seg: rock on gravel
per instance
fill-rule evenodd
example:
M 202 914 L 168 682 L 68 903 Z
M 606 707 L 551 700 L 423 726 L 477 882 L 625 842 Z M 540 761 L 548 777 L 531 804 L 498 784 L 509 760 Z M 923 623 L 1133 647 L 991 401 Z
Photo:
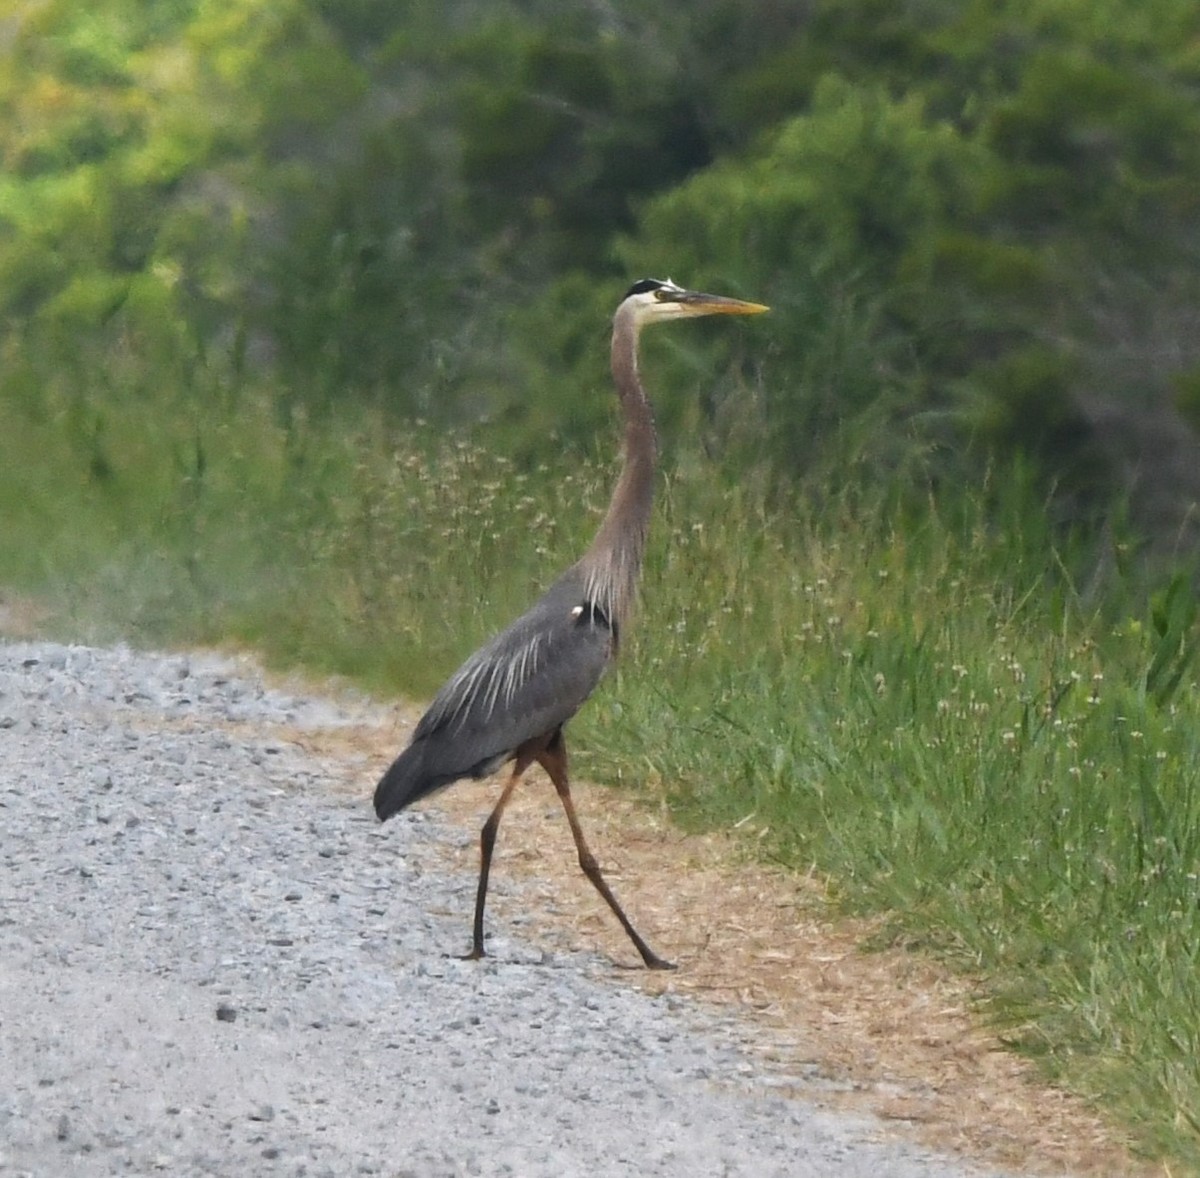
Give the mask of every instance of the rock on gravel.
M 381 827 L 373 820 L 368 779 L 356 798 L 332 788 L 331 769 L 297 744 L 295 734 L 355 723 L 355 706 L 269 691 L 244 666 L 207 655 L 162 655 L 29 643 L 0 646 L 0 1175 L 338 1176 L 342 1175 L 687 1176 L 717 1175 L 942 1178 L 979 1172 L 890 1135 L 880 1123 L 824 1112 L 803 1094 L 816 1082 L 771 1071 L 740 1046 L 736 1027 L 676 999 L 648 997 L 583 954 L 550 955 L 495 934 L 492 958 L 475 964 L 442 956 L 464 939 L 475 879 L 445 871 L 438 845 L 463 837 L 417 811 Z

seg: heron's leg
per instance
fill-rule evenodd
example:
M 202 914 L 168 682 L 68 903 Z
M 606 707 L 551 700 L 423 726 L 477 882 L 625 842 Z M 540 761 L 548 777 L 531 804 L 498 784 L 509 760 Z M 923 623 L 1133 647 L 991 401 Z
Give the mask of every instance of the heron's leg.
M 674 964 L 657 956 L 636 931 L 601 874 L 598 863 L 587 845 L 570 793 L 565 743 L 559 731 L 536 758 L 549 775 L 563 804 L 576 846 L 581 869 L 607 903 L 636 947 L 648 969 L 675 969 Z
M 533 756 L 527 753 L 519 753 L 510 776 L 496 804 L 482 828 L 480 841 L 481 851 L 481 862 L 474 915 L 472 949 L 464 958 L 470 960 L 480 959 L 485 955 L 483 921 L 490 866 L 496 838 L 502 814 L 523 774 L 532 762 Z

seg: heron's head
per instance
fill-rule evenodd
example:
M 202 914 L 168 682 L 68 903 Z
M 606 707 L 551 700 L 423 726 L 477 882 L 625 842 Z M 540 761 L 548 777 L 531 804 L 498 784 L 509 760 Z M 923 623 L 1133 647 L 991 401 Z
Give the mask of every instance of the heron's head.
M 731 298 L 683 289 L 670 280 L 642 279 L 629 288 L 617 312 L 628 314 L 638 329 L 648 324 L 683 318 L 723 314 L 740 315 L 758 314 L 769 310 L 768 306 Z

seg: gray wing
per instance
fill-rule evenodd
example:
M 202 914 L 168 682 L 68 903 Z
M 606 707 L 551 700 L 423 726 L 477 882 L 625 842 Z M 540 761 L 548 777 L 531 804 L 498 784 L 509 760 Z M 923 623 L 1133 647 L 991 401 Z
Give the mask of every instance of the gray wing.
M 573 716 L 595 688 L 612 657 L 613 637 L 608 618 L 568 586 L 555 586 L 530 610 L 467 660 L 437 695 L 414 732 L 412 744 L 424 743 L 426 772 L 442 776 L 480 775 L 493 771 L 527 740 L 551 733 Z

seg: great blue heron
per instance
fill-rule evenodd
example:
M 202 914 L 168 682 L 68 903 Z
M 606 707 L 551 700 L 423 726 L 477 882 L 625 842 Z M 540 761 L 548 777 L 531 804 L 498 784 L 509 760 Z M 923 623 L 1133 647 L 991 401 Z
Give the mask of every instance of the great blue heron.
M 617 652 L 618 640 L 634 599 L 650 519 L 658 451 L 653 415 L 638 373 L 638 337 L 643 326 L 665 320 L 720 314 L 755 314 L 768 309 L 760 304 L 685 290 L 672 282 L 646 279 L 633 284 L 615 311 L 610 359 L 624 426 L 623 465 L 603 522 L 586 554 L 557 579 L 528 611 L 470 657 L 441 689 L 418 724 L 408 745 L 378 782 L 373 803 L 381 821 L 457 779 L 486 777 L 512 760 L 513 770 L 481 832 L 481 862 L 474 916 L 471 960 L 484 957 L 484 911 L 491 860 L 501 816 L 524 772 L 536 761 L 546 770 L 562 802 L 577 849 L 580 867 L 616 915 L 649 969 L 674 968 L 651 950 L 634 928 L 608 886 L 586 842 L 570 794 L 563 727 L 589 697 Z

